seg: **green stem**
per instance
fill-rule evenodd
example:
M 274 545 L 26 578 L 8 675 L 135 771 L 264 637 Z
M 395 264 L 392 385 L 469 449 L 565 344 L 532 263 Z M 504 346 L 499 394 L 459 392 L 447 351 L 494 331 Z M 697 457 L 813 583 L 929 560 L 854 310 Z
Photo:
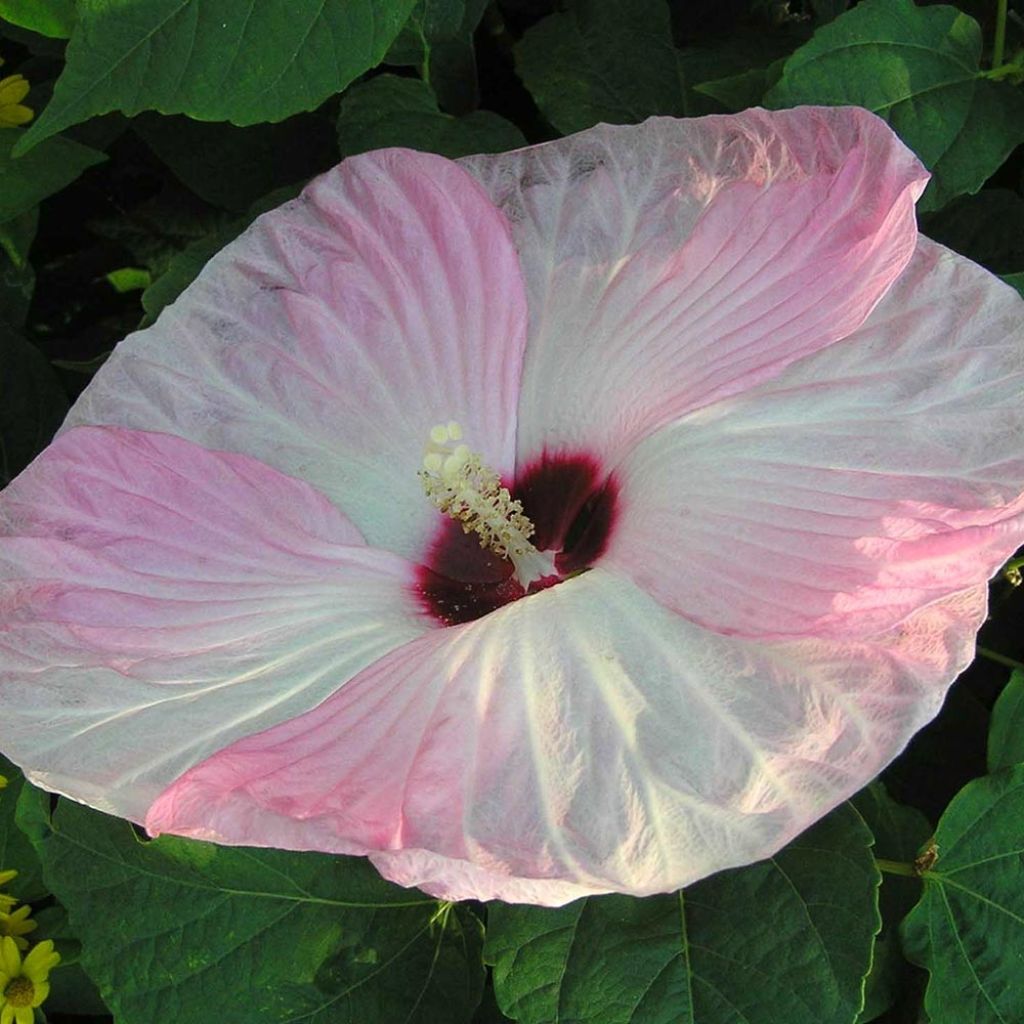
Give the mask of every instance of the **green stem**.
M 1024 662 L 1022 662 L 985 647 L 979 646 L 976 649 L 977 654 L 987 659 L 1012 669 L 1019 669 L 1024 670 Z
M 1008 7 L 1008 0 L 997 0 L 997 6 L 995 30 L 992 58 L 992 68 L 1001 67 L 1004 58 Z
M 890 874 L 908 877 L 919 877 L 912 863 L 899 862 L 881 858 L 875 858 L 876 866 L 883 872 Z

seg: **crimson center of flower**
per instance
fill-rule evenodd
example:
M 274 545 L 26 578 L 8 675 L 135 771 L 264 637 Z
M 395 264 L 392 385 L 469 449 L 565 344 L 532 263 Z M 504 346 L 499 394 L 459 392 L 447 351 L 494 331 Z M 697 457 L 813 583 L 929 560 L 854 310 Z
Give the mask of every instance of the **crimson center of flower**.
M 605 550 L 617 516 L 618 487 L 612 478 L 602 473 L 598 460 L 584 453 L 543 454 L 520 471 L 509 487 L 467 445 L 461 443 L 461 430 L 455 422 L 433 428 L 420 475 L 428 498 L 444 514 L 417 575 L 416 590 L 425 608 L 440 625 L 451 625 L 471 621 L 519 598 L 554 585 L 591 567 Z

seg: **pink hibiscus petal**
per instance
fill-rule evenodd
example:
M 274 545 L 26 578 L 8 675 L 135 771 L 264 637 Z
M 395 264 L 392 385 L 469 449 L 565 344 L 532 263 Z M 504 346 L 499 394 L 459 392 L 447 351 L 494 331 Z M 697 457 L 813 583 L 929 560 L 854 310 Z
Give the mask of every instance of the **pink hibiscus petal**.
M 625 512 L 602 564 L 618 569 L 670 608 L 710 628 L 748 635 L 866 636 L 894 625 L 916 609 L 953 591 L 983 583 L 1024 540 L 1024 409 L 1020 327 L 1024 304 L 1013 290 L 965 259 L 923 239 L 911 265 L 856 335 L 789 368 L 783 375 L 755 390 L 700 411 L 653 435 L 617 468 Z
M 69 416 L 69 424 L 108 424 L 173 433 L 208 447 L 246 453 L 313 485 L 347 513 L 371 544 L 417 558 L 437 513 L 424 499 L 417 475 L 429 429 L 436 423 L 455 419 L 499 473 L 514 467 L 515 415 L 525 337 L 525 290 L 505 219 L 467 172 L 443 158 L 405 150 L 385 150 L 353 158 L 313 182 L 298 199 L 268 214 L 211 261 L 197 280 L 153 327 L 122 342 Z
M 876 774 L 938 709 L 946 686 L 972 657 L 974 633 L 985 613 L 985 587 L 976 588 L 921 610 L 892 632 L 859 643 L 808 639 L 771 645 L 711 633 L 670 612 L 627 582 L 599 568 L 464 626 L 437 631 L 387 655 L 314 710 L 299 718 L 235 743 L 185 774 L 155 802 L 146 819 L 147 828 L 226 842 L 370 854 L 383 875 L 446 899 L 491 898 L 557 905 L 588 892 L 619 891 L 641 895 L 674 889 L 711 872 L 768 855 Z
M 0 746 L 38 784 L 125 817 L 141 819 L 154 797 L 185 769 L 235 740 L 306 712 L 367 666 L 428 628 L 409 592 L 413 568 L 398 556 L 367 548 L 355 527 L 314 489 L 246 456 L 209 451 L 177 437 L 115 428 L 82 428 L 65 433 L 4 492 L 0 503 Z
M 601 126 L 544 146 L 463 161 L 509 217 L 520 253 L 529 299 L 531 340 L 524 371 L 518 449 L 526 457 L 567 447 L 596 453 L 610 461 L 649 432 L 677 416 L 776 376 L 788 363 L 846 336 L 860 324 L 910 259 L 916 238 L 913 204 L 925 186 L 928 173 L 882 121 L 866 111 L 852 108 L 803 108 L 689 120 L 653 119 L 638 127 Z

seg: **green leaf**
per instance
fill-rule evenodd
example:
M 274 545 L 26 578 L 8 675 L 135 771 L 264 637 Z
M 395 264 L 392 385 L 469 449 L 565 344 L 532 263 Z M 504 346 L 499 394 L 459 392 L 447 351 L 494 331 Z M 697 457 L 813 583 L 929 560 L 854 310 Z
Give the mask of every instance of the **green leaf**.
M 934 178 L 920 204 L 921 210 L 936 209 L 958 194 L 976 191 L 1024 138 L 1024 97 L 1010 85 L 978 77 L 982 43 L 980 28 L 973 19 L 948 5 L 917 7 L 909 0 L 866 0 L 823 27 L 787 61 L 782 78 L 765 99 L 770 107 L 790 107 L 805 103 L 860 105 L 883 116 L 933 173 Z
M 685 112 L 679 60 L 672 43 L 668 8 L 663 0 L 573 0 L 565 12 L 553 14 L 529 29 L 515 49 L 516 68 L 544 116 L 558 130 L 567 134 L 592 126 L 595 122 L 634 123 L 656 114 L 681 115 Z
M 186 187 L 207 202 L 231 211 L 241 212 L 268 192 L 285 185 L 305 180 L 337 163 L 334 134 L 329 120 L 317 115 L 297 116 L 281 123 L 240 128 L 231 125 L 202 122 L 185 117 L 169 117 L 148 113 L 136 118 L 131 124 L 133 129 Z
M 25 156 L 14 158 L 12 151 L 21 133 L 12 129 L 2 129 L 0 133 L 0 224 L 31 210 L 47 197 L 61 190 L 77 178 L 88 168 L 106 159 L 104 154 L 62 137 L 51 138 Z
M 71 931 L 66 910 L 58 904 L 53 904 L 31 915 L 39 927 L 30 935 L 34 943 L 48 939 L 53 941 L 61 957 L 60 963 L 49 976 L 50 993 L 46 1001 L 47 1014 L 61 1013 L 73 1015 L 109 1016 L 109 1009 L 103 1001 L 93 983 L 80 964 L 81 945 L 77 937 Z
M 487 6 L 487 0 L 417 0 L 409 19 L 385 57 L 384 62 L 392 65 L 416 67 L 437 97 L 440 106 L 449 113 L 464 114 L 475 108 L 478 99 L 477 80 L 473 35 Z
M 1002 279 L 1017 290 L 1024 297 L 1024 272 L 1015 273 L 1002 275 Z
M 0 0 L 0 17 L 15 25 L 52 38 L 66 38 L 70 36 L 75 22 L 75 0 Z
M 490 904 L 485 959 L 494 965 L 494 987 L 503 1012 L 524 1024 L 564 1021 L 585 1024 L 849 1024 L 861 1008 L 863 979 L 869 968 L 873 936 L 879 925 L 876 899 L 879 879 L 869 848 L 871 836 L 857 812 L 845 804 L 769 860 L 741 869 L 723 872 L 677 893 L 640 899 L 614 895 L 585 899 L 555 910 Z
M 47 893 L 43 880 L 38 858 L 32 845 L 17 824 L 15 814 L 19 798 L 24 790 L 33 790 L 31 784 L 27 783 L 19 769 L 0 754 L 0 774 L 6 777 L 8 785 L 0 791 L 0 871 L 13 869 L 18 871 L 18 876 L 3 888 L 24 903 L 42 899 Z
M 38 220 L 38 208 L 32 208 L 0 224 L 0 319 L 17 328 L 21 327 L 24 323 L 35 287 L 35 273 L 28 254 L 36 235 Z
M 996 273 L 1008 273 L 1024 269 L 1024 199 L 1009 189 L 987 189 L 974 195 L 962 196 L 955 199 L 938 212 L 922 218 L 921 230 L 928 236 L 979 263 Z
M 480 152 L 499 152 L 523 146 L 526 142 L 518 128 L 498 115 L 488 111 L 479 111 L 457 118 L 440 111 L 428 86 L 420 80 L 387 75 L 380 75 L 349 90 L 342 102 L 338 120 L 339 147 L 345 156 L 387 146 L 403 146 L 455 158 Z
M 907 956 L 931 972 L 924 1003 L 932 1024 L 1004 1024 L 1024 1020 L 1024 987 L 1021 981 L 1021 952 L 1024 948 L 1024 887 L 1020 884 L 1024 865 L 1024 764 L 969 782 L 953 800 L 938 823 L 935 839 L 939 856 L 933 868 L 924 873 L 924 891 L 920 901 L 905 920 L 902 933 Z
M 16 475 L 47 445 L 61 423 L 68 408 L 67 398 L 46 358 L 39 351 L 5 323 L 0 322 L 0 487 L 4 486 Z
M 865 989 L 865 1005 L 857 1022 L 873 1021 L 892 1005 L 908 985 L 908 970 L 898 933 L 899 924 L 920 896 L 921 884 L 919 879 L 883 872 L 879 900 L 882 922 L 882 928 L 876 939 L 872 965 Z M 875 837 L 874 852 L 876 857 L 903 863 L 912 863 L 932 833 L 931 825 L 921 812 L 892 799 L 881 782 L 875 781 L 852 798 L 851 802 Z
M 288 186 L 269 193 L 251 206 L 243 216 L 234 218 L 188 244 L 168 260 L 162 271 L 144 291 L 141 300 L 145 314 L 141 326 L 148 326 L 155 321 L 162 309 L 176 299 L 195 278 L 212 256 L 234 239 L 259 215 L 293 198 L 298 192 L 298 186 Z
M 240 125 L 280 120 L 296 112 L 313 109 L 381 60 L 408 16 L 414 0 L 348 0 L 328 3 L 323 0 L 137 0 L 115 3 L 104 0 L 78 0 L 78 21 L 67 48 L 67 64 L 55 87 L 52 101 L 25 134 L 21 145 L 25 149 L 69 126 L 114 109 L 132 115 L 148 109 L 187 114 L 202 120 L 227 120 Z
M 1015 670 L 993 708 L 988 742 L 987 763 L 989 773 L 1024 762 L 1024 670 Z
M 482 981 L 479 922 L 468 911 L 384 882 L 366 860 L 271 850 L 222 847 L 170 837 L 142 842 L 129 824 L 62 799 L 48 828 L 37 840 L 46 880 L 68 912 L 72 930 L 82 942 L 82 961 L 119 1024 L 209 1020 L 214 1007 L 218 1024 L 361 1024 L 371 1021 L 399 1021 L 411 1024 L 466 1024 L 479 1000 Z
M 763 68 L 756 68 L 728 77 L 699 84 L 694 87 L 696 91 L 716 99 L 729 111 L 736 112 L 760 105 L 766 92 L 776 83 L 781 75 L 785 60 L 781 59 Z

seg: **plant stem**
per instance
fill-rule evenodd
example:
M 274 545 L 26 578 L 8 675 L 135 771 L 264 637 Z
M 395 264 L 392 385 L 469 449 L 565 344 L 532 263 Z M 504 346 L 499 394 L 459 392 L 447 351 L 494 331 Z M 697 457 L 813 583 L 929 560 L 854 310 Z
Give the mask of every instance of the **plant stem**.
M 1024 662 L 1008 657 L 988 648 L 978 646 L 976 649 L 977 654 L 987 659 L 1010 668 L 1024 670 Z
M 997 0 L 997 8 L 994 40 L 993 44 L 992 63 L 993 68 L 999 67 L 1003 63 L 1005 48 L 1006 26 L 1008 7 L 1008 0 Z
M 899 862 L 881 858 L 875 858 L 876 866 L 883 872 L 890 874 L 908 877 L 919 877 L 912 863 Z

